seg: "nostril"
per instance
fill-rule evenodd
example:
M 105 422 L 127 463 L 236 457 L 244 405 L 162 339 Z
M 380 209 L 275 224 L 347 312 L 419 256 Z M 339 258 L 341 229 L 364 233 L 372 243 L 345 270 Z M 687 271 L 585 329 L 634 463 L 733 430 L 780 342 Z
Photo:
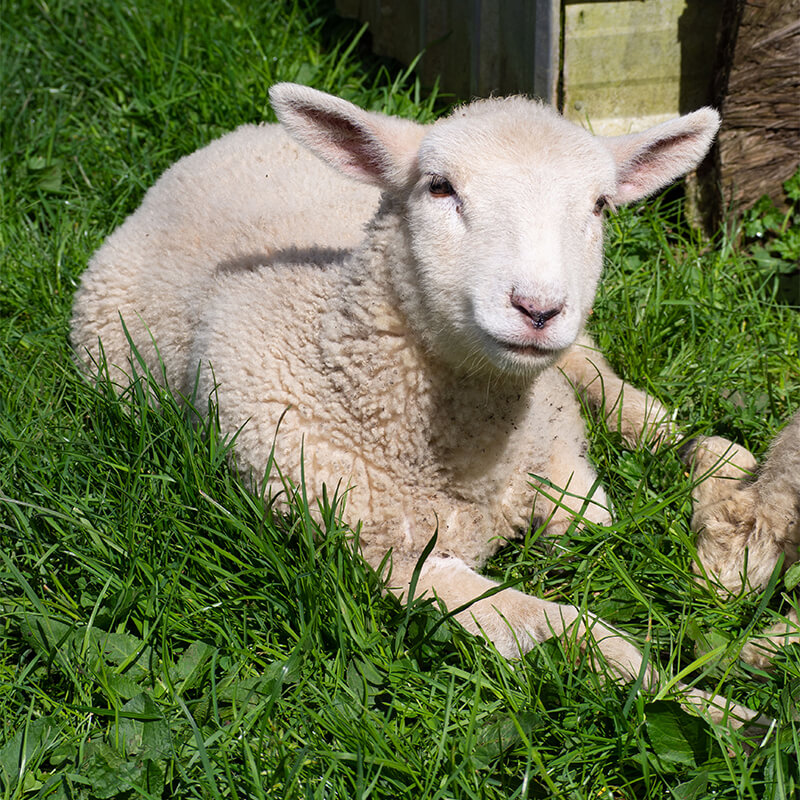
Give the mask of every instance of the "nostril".
M 537 329 L 541 329 L 546 325 L 548 321 L 560 313 L 561 309 L 560 307 L 558 308 L 552 308 L 545 311 L 527 312 L 534 325 Z
M 530 320 L 534 328 L 541 329 L 553 318 L 559 314 L 563 309 L 563 303 L 556 306 L 542 308 L 541 304 L 530 298 L 525 297 L 513 292 L 511 295 L 511 304 Z

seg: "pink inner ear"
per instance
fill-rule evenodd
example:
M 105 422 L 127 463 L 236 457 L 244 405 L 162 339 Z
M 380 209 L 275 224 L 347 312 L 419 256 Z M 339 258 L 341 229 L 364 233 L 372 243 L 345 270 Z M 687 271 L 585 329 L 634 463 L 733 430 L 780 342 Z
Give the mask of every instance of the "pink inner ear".
M 330 162 L 344 172 L 363 179 L 374 181 L 383 177 L 385 171 L 384 154 L 373 131 L 366 126 L 334 113 L 311 106 L 299 106 L 292 111 L 304 117 L 313 128 L 314 133 L 307 137 L 307 142 Z
M 699 162 L 705 150 L 695 133 L 682 133 L 655 141 L 636 152 L 619 166 L 617 191 L 614 198 L 615 202 L 622 204 L 634 201 L 653 193 L 690 170 Z
M 633 202 L 647 196 L 651 192 L 646 189 L 643 184 L 638 184 L 631 181 L 623 181 L 618 184 L 614 199 L 615 205 L 624 205 L 628 203 Z
M 640 154 L 640 158 L 645 159 L 657 158 L 665 151 L 671 151 L 682 146 L 685 143 L 692 142 L 697 139 L 696 133 L 686 133 L 678 134 L 655 141 Z
M 618 166 L 617 174 L 618 184 L 613 200 L 618 203 L 628 203 L 642 198 L 657 191 L 696 167 L 709 149 L 719 125 L 719 115 L 711 108 L 704 108 L 682 117 L 662 123 L 640 133 L 606 138 L 606 143 Z

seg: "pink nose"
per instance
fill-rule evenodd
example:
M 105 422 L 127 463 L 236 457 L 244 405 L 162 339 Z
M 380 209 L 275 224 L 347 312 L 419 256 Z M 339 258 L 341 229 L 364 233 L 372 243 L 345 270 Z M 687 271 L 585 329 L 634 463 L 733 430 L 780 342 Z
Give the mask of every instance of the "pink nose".
M 530 298 L 525 297 L 513 292 L 511 295 L 511 304 L 528 319 L 530 323 L 535 329 L 539 330 L 545 327 L 551 319 L 558 315 L 563 309 L 563 304 L 550 307 L 542 307 L 540 303 Z

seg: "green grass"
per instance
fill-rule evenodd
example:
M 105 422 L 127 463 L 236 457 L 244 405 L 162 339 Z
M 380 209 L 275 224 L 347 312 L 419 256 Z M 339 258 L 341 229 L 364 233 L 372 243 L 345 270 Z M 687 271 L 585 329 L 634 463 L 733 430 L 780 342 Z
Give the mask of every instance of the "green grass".
M 0 17 L 0 606 L 0 797 L 5 798 L 706 798 L 787 798 L 798 790 L 800 655 L 791 647 L 767 675 L 734 658 L 749 632 L 767 624 L 792 600 L 779 578 L 769 592 L 721 601 L 691 579 L 690 482 L 675 452 L 629 452 L 600 425 L 592 424 L 593 456 L 618 512 L 613 528 L 575 531 L 554 550 L 533 538 L 507 547 L 487 571 L 554 599 L 586 604 L 633 635 L 673 675 L 715 647 L 715 657 L 689 672 L 689 679 L 772 714 L 779 722 L 763 747 L 748 755 L 741 738 L 687 715 L 671 700 L 657 702 L 601 680 L 569 644 L 547 643 L 522 660 L 508 663 L 422 602 L 407 608 L 381 593 L 376 576 L 352 553 L 353 533 L 338 498 L 329 498 L 321 531 L 299 498 L 295 515 L 281 516 L 236 483 L 213 421 L 195 428 L 167 395 L 153 411 L 141 383 L 122 398 L 81 381 L 66 339 L 72 294 L 89 257 L 169 163 L 241 123 L 271 118 L 266 91 L 278 79 L 306 82 L 372 108 L 429 120 L 441 101 L 365 53 L 355 26 L 333 20 L 322 2 L 2 2 Z M 593 316 L 593 331 L 619 371 L 675 406 L 688 434 L 715 431 L 763 453 L 777 428 L 800 403 L 799 312 L 782 301 L 786 250 L 753 249 L 722 233 L 710 242 L 685 229 L 677 203 L 663 198 L 609 222 L 608 273 Z M 779 221 L 773 227 L 784 244 L 793 230 Z

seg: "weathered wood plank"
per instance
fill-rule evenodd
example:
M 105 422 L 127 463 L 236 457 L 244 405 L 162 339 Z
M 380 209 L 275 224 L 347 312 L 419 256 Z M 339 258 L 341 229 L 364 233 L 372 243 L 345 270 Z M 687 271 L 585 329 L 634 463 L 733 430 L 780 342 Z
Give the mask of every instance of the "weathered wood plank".
M 431 86 L 438 79 L 443 90 L 464 99 L 492 94 L 520 92 L 539 96 L 555 104 L 559 72 L 560 0 L 381 0 L 337 0 L 337 10 L 344 16 L 357 18 L 369 22 L 375 51 L 408 63 L 425 50 L 417 68 L 423 82 Z
M 715 50 L 722 0 L 625 0 L 618 2 L 566 0 L 564 8 L 563 83 L 563 113 L 571 119 L 588 124 L 595 132 L 610 135 L 638 130 L 708 103 L 715 60 Z

